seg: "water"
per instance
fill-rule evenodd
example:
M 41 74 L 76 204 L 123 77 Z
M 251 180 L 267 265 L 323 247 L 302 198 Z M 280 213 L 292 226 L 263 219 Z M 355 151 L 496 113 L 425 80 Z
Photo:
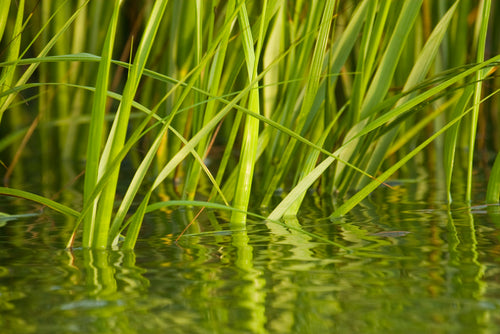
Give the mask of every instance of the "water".
M 71 230 L 71 222 L 46 210 L 39 214 L 8 221 L 0 229 L 0 333 L 403 333 L 496 333 L 500 331 L 500 252 L 499 241 L 500 209 L 496 206 L 475 206 L 471 210 L 457 202 L 450 211 L 438 198 L 435 189 L 423 184 L 402 184 L 394 190 L 379 190 L 342 220 L 326 221 L 328 203 L 323 199 L 312 196 L 299 217 L 285 222 L 290 226 L 300 227 L 319 238 L 274 224 L 251 221 L 246 232 L 230 230 L 225 213 L 205 213 L 177 244 L 174 240 L 193 213 L 189 211 L 158 212 L 148 218 L 136 250 L 132 252 L 112 251 L 64 250 L 64 243 Z M 3 201 L 4 212 L 15 207 L 21 212 L 39 212 L 29 205 L 23 207 L 18 200 Z

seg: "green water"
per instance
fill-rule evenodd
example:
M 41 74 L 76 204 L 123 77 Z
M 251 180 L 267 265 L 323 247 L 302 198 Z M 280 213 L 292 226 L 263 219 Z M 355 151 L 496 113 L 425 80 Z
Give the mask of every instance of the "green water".
M 276 225 L 251 220 L 247 231 L 231 231 L 224 214 L 205 212 L 194 227 L 177 244 L 173 241 L 194 213 L 187 211 L 158 212 L 148 218 L 135 252 L 108 251 L 64 250 L 64 242 L 71 230 L 71 222 L 46 210 L 39 215 L 9 221 L 0 228 L 0 333 L 421 333 L 500 333 L 500 253 L 499 240 L 500 210 L 497 206 L 467 208 L 457 203 L 449 210 L 437 197 L 436 191 L 423 182 L 419 184 L 402 184 L 394 190 L 379 190 L 342 220 L 327 221 L 329 201 L 311 195 L 299 218 L 286 222 L 346 247 L 342 249 L 326 241 Z M 3 211 L 34 211 L 36 207 L 14 199 L 2 199 Z

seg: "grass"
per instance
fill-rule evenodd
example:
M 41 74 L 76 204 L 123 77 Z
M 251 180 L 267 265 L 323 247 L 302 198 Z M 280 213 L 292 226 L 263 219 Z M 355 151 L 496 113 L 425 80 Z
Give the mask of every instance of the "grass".
M 499 23 L 488 19 L 500 10 L 500 6 L 490 1 L 339 1 L 311 2 L 295 1 L 144 1 L 140 4 L 118 1 L 11 2 L 3 0 L 0 16 L 0 121 L 2 160 L 7 172 L 4 180 L 15 186 L 0 188 L 0 194 L 36 201 L 75 219 L 70 248 L 80 234 L 83 248 L 134 247 L 145 215 L 155 209 L 176 205 L 230 210 L 232 228 L 244 230 L 247 216 L 262 208 L 269 213 L 264 218 L 282 225 L 281 218 L 297 215 L 310 189 L 335 198 L 338 204 L 329 218 L 342 217 L 391 177 L 414 178 L 412 171 L 405 171 L 415 155 L 434 155 L 450 204 L 454 198 L 453 184 L 457 153 L 467 149 L 467 187 L 464 200 L 471 202 L 475 152 L 478 136 L 487 136 L 487 149 L 499 151 L 498 139 L 487 134 L 499 126 L 493 112 L 498 106 L 498 41 Z M 29 157 L 26 142 L 41 152 L 43 171 L 69 160 L 85 158 L 85 174 L 80 195 L 81 209 L 76 210 L 51 199 L 54 189 L 39 195 L 15 182 L 16 176 L 23 174 L 19 156 Z M 490 174 L 486 201 L 498 202 L 500 169 L 497 157 Z M 205 164 L 217 148 L 221 151 L 216 168 Z M 122 164 L 133 164 L 133 172 L 123 172 Z M 488 128 L 480 127 L 482 120 L 491 120 Z M 47 179 L 58 190 L 57 180 Z M 117 184 L 127 184 L 123 192 Z M 35 116 L 32 105 L 39 107 Z

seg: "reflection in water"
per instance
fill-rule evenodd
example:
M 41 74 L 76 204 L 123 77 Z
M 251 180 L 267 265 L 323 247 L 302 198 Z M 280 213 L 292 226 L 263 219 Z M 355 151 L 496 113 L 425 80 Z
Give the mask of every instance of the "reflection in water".
M 129 315 L 126 311 L 131 307 L 136 309 L 136 300 L 143 298 L 143 294 L 147 292 L 148 282 L 142 275 L 145 271 L 135 266 L 135 254 L 131 252 L 76 250 L 72 252 L 45 247 L 40 243 L 36 248 L 10 248 L 7 252 L 3 252 L 2 261 L 4 270 L 0 280 L 1 299 L 5 301 L 2 305 L 2 318 L 0 325 L 3 333 L 50 333 L 81 332 L 87 329 L 91 332 L 129 332 Z M 7 299 L 6 291 L 12 291 Z M 2 249 L 6 249 L 7 244 L 3 244 Z
M 335 221 L 323 220 L 327 215 L 312 204 L 298 219 L 287 219 L 284 225 L 255 221 L 248 222 L 247 230 L 232 229 L 222 215 L 208 213 L 175 244 L 175 239 L 193 215 L 187 210 L 151 216 L 135 252 L 74 250 L 70 252 L 61 249 L 69 229 L 50 216 L 14 221 L 1 227 L 0 246 L 0 332 L 7 333 L 219 333 L 332 333 L 409 332 L 413 333 L 498 332 L 500 328 L 499 239 L 500 207 L 490 206 L 469 210 L 458 204 L 451 211 L 438 202 L 428 203 L 417 199 L 414 191 L 411 201 L 403 189 L 378 198 L 374 195 L 346 217 Z

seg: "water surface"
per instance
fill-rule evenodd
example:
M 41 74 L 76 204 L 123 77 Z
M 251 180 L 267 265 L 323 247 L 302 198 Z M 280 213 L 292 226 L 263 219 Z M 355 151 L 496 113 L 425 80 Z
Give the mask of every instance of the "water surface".
M 329 212 L 325 200 L 312 196 L 298 218 L 285 221 L 291 227 L 250 220 L 247 231 L 231 230 L 224 213 L 206 213 L 176 244 L 175 239 L 196 211 L 178 210 L 156 213 L 148 217 L 135 252 L 85 250 L 80 248 L 65 251 L 64 243 L 72 228 L 72 221 L 30 205 L 22 206 L 18 200 L 4 200 L 2 211 L 38 213 L 6 222 L 0 229 L 0 328 L 2 333 L 390 333 L 495 333 L 500 331 L 500 254 L 499 237 L 500 211 L 497 206 L 466 206 L 458 203 L 449 208 L 420 186 L 402 185 L 393 190 L 380 190 L 344 218 L 332 221 L 325 219 Z M 301 228 L 315 235 L 302 234 L 296 228 Z

